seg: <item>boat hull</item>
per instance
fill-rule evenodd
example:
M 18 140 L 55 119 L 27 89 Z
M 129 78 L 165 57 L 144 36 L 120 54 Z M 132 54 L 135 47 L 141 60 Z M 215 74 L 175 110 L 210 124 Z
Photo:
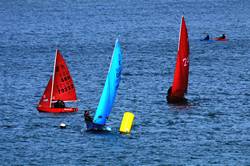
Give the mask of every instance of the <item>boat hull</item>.
M 212 40 L 217 41 L 227 41 L 227 39 L 226 38 L 222 39 L 224 38 L 215 38 Z
M 111 128 L 105 125 L 102 125 L 96 124 L 92 122 L 86 122 L 86 131 L 89 132 L 110 132 L 113 130 Z
M 184 97 L 169 96 L 166 96 L 166 99 L 168 103 L 173 104 L 187 104 L 188 102 L 188 100 Z
M 73 112 L 77 112 L 78 110 L 78 108 L 49 108 L 41 107 L 37 107 L 37 110 L 40 112 L 56 113 L 62 113 Z
M 106 127 L 106 126 L 102 128 L 93 128 L 85 130 L 88 132 L 99 133 L 103 133 L 110 132 L 113 130 L 109 127 Z

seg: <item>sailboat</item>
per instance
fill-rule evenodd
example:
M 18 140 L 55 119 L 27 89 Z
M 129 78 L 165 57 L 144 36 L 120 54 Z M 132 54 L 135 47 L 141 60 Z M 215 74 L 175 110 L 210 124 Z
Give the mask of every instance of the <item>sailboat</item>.
M 105 83 L 99 103 L 96 111 L 94 117 L 93 122 L 89 123 L 85 121 L 87 126 L 87 130 L 92 131 L 94 130 L 109 131 L 112 129 L 110 128 L 105 126 L 108 118 L 113 106 L 117 92 L 121 78 L 122 64 L 122 55 L 121 48 L 118 38 L 115 43 L 115 46 L 113 52 L 111 61 Z
M 222 34 L 222 36 L 216 37 L 212 40 L 219 41 L 227 41 L 228 40 L 226 36 L 224 35 L 226 34 Z
M 66 63 L 58 49 L 56 51 L 55 57 L 53 74 L 50 78 L 46 88 L 43 94 L 37 107 L 37 110 L 41 112 L 61 113 L 64 112 L 74 112 L 78 111 L 78 108 L 73 108 L 65 107 L 64 102 L 76 102 L 77 100 L 76 92 L 74 84 Z
M 168 103 L 183 103 L 187 102 L 187 100 L 184 96 L 186 92 L 187 93 L 188 84 L 189 68 L 189 47 L 188 34 L 185 21 L 184 16 L 182 16 L 180 30 L 179 36 L 179 40 L 177 56 L 175 69 L 173 82 L 171 87 L 168 90 L 167 99 Z

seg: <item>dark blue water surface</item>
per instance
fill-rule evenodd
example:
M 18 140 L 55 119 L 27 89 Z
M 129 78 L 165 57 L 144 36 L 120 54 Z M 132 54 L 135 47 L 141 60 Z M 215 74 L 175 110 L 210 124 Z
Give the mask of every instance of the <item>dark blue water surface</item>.
M 0 165 L 181 165 L 250 165 L 250 32 L 250 2 L 246 0 L 184 0 L 176 1 L 152 0 L 146 1 L 138 0 L 114 1 L 104 0 L 100 1 L 92 0 L 81 1 L 51 0 L 12 0 L 8 1 L 0 0 L 0 7 Z M 53 69 L 54 57 L 56 47 L 60 49 L 66 60 L 76 86 L 78 98 L 82 101 L 78 102 L 79 112 L 71 114 L 58 114 L 40 113 L 36 110 L 36 106 L 44 90 Z M 108 134 L 92 134 L 85 131 L 83 115 L 83 110 L 92 109 L 94 113 L 99 101 L 108 70 L 115 40 L 119 36 L 124 53 L 122 77 L 115 104 L 111 113 L 108 123 L 114 130 Z M 165 100 L 166 92 L 172 82 L 178 43 L 179 27 L 182 14 L 186 19 L 190 42 L 190 77 L 187 97 L 191 103 L 187 106 L 180 106 L 168 105 Z M 118 131 L 124 111 L 129 111 L 135 114 L 135 120 L 131 135 L 120 135 Z M 201 42 L 200 39 L 205 31 L 214 37 L 224 33 L 230 38 L 228 42 Z M 68 126 L 65 130 L 58 127 L 61 122 L 65 122 Z

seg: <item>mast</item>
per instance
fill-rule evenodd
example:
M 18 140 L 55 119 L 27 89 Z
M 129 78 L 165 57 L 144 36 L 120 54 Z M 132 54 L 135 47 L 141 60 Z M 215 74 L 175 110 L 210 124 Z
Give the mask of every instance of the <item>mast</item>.
M 110 72 L 112 63 L 114 58 L 115 49 L 114 49 L 113 50 L 111 61 L 109 67 L 108 74 Z M 118 41 L 118 37 L 115 42 L 115 44 L 114 48 L 115 48 L 116 44 L 117 42 L 118 44 L 119 39 Z
M 54 88 L 54 82 L 55 72 L 56 62 L 58 49 L 56 49 L 55 58 L 54 62 L 54 66 L 52 80 L 51 94 L 50 99 L 50 108 L 51 108 L 53 93 L 53 88 L 54 90 L 53 86 Z
M 180 45 L 181 35 L 182 27 L 184 16 L 182 16 L 181 21 L 179 32 L 179 38 L 178 47 L 178 51 L 177 54 L 179 51 Z

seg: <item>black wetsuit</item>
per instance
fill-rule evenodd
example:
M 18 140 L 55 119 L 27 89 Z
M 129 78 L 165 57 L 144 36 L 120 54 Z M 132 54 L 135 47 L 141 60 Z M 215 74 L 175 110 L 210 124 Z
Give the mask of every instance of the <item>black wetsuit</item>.
M 54 108 L 65 108 L 65 104 L 62 100 L 58 100 L 55 104 L 54 102 Z
M 220 37 L 218 38 L 222 39 L 225 39 L 226 38 L 224 34 Z
M 90 115 L 86 114 L 85 116 L 84 114 L 85 122 L 87 122 L 92 123 L 93 121 L 93 119 Z
M 210 39 L 208 34 L 203 40 L 209 40 Z

